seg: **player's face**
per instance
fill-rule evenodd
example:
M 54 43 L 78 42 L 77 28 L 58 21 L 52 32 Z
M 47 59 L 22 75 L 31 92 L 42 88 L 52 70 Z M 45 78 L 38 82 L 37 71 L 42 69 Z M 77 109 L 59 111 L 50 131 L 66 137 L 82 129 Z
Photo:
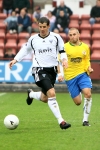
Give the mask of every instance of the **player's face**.
M 46 24 L 48 23 L 42 23 L 44 24 L 40 23 L 39 24 L 39 29 L 41 38 L 42 37 L 46 37 L 48 35 L 49 31 L 49 25 Z
M 76 44 L 77 44 L 77 43 L 79 40 L 79 32 L 76 30 L 71 30 L 68 35 L 71 43 Z

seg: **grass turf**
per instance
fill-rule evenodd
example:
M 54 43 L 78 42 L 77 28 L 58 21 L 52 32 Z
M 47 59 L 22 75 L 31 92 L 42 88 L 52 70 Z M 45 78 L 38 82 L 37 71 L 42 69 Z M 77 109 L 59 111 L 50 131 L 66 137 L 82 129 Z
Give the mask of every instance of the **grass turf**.
M 89 127 L 83 127 L 82 125 L 83 111 L 83 101 L 80 106 L 76 106 L 71 99 L 69 94 L 63 93 L 57 93 L 57 98 L 60 108 L 62 114 L 65 120 L 71 123 L 72 127 L 66 130 L 61 130 L 58 125 L 57 121 L 48 107 L 48 105 L 44 103 L 34 100 L 33 104 L 29 106 L 25 104 L 27 103 L 25 101 L 27 94 L 25 93 L 7 93 L 4 95 L 0 96 L 0 150 L 54 150 L 100 150 L 100 94 L 93 94 L 93 101 L 91 113 L 89 119 L 91 126 Z M 6 128 L 3 123 L 4 117 L 9 114 L 13 114 L 17 115 L 20 121 L 19 125 L 17 129 L 13 130 L 6 129 Z

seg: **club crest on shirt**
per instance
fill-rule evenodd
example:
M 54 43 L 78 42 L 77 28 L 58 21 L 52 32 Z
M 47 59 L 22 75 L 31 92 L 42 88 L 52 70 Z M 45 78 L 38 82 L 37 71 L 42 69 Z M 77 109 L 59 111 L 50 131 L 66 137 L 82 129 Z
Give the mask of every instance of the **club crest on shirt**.
M 42 74 L 42 75 L 45 79 L 46 74 Z
M 52 41 L 54 40 L 49 40 L 50 43 L 54 42 Z
M 86 51 L 84 49 L 82 52 L 83 55 L 86 55 Z

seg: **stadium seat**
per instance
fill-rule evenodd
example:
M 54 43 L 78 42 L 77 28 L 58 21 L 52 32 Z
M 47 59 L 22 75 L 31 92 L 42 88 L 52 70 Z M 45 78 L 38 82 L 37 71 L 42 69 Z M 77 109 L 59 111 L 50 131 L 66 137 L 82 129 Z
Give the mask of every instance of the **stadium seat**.
M 18 38 L 18 34 L 16 33 L 17 34 L 13 34 L 7 33 L 5 37 L 6 38 L 6 42 L 12 42 L 17 43 Z
M 3 13 L 0 13 L 0 22 L 2 22 L 7 18 L 7 14 Z
M 0 59 L 4 57 L 4 48 L 0 48 Z
M 94 70 L 93 73 L 90 74 L 91 79 L 98 80 L 100 80 L 100 70 L 99 72 L 100 68 L 100 63 L 96 62 L 91 62 L 91 66 Z
M 37 34 L 36 32 L 32 32 L 31 35 L 31 36 Z
M 91 25 L 88 23 L 82 23 L 80 26 L 80 32 L 83 30 L 89 30 L 91 33 Z
M 18 41 L 21 39 L 26 39 L 27 41 L 30 36 L 30 34 L 26 32 L 22 32 L 18 34 Z
M 100 32 L 99 31 L 97 32 L 95 31 L 92 35 L 92 41 L 95 40 L 100 40 Z
M 5 45 L 5 50 L 9 48 L 11 48 L 13 51 L 15 55 L 17 51 L 17 46 L 16 42 L 11 43 L 13 42 L 7 42 Z
M 91 60 L 100 60 L 100 51 L 95 49 L 94 49 L 91 55 Z
M 92 51 L 96 49 L 96 50 L 100 50 L 100 40 L 94 40 L 93 42 L 92 40 L 92 44 L 91 47 Z
M 91 34 L 91 30 L 89 30 L 81 29 L 81 33 L 90 34 Z
M 2 22 L 0 22 L 0 29 L 4 29 L 6 32 L 6 24 Z
M 71 23 L 69 23 L 69 28 L 77 28 L 79 31 L 79 24 L 77 23 L 74 24 L 73 22 Z
M 3 7 L 3 3 L 2 2 L 4 1 L 0 0 L 0 14 L 2 11 Z
M 70 16 L 70 23 L 78 23 L 79 25 L 79 15 L 78 14 L 74 14 Z
M 85 23 L 89 23 L 90 15 L 86 14 L 82 14 L 84 15 L 81 15 L 81 24 Z
M 100 24 L 99 23 L 94 23 L 96 24 L 93 24 L 91 29 L 93 30 L 91 31 L 98 30 L 100 31 Z
M 91 42 L 91 34 L 89 33 L 82 32 L 80 35 L 80 39 L 83 40 L 90 40 Z
M 4 32 L 0 32 L 0 39 L 5 39 L 5 33 Z
M 66 33 L 59 33 L 59 34 L 62 38 L 64 41 L 65 44 L 68 40 L 68 37 Z
M 32 24 L 32 28 L 33 32 L 39 32 L 38 25 L 39 24 L 33 23 Z

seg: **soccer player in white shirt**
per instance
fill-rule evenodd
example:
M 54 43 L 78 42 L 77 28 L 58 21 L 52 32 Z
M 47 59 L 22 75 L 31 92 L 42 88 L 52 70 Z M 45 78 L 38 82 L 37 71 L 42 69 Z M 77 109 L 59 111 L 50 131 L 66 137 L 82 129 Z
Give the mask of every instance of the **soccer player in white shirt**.
M 28 41 L 24 47 L 19 51 L 15 57 L 9 64 L 9 68 L 13 68 L 11 67 L 17 62 L 21 61 L 28 53 L 33 52 L 34 57 L 33 58 L 33 63 L 32 74 L 34 78 L 36 85 L 40 87 L 41 89 L 42 90 L 38 92 L 34 92 L 32 89 L 28 89 L 28 96 L 26 100 L 27 104 L 30 105 L 33 101 L 33 99 L 39 100 L 45 102 L 47 102 L 49 107 L 58 121 L 59 124 L 61 129 L 66 129 L 72 126 L 70 125 L 72 124 L 67 123 L 62 117 L 56 98 L 56 95 L 54 87 L 55 82 L 57 73 L 58 73 L 58 80 L 61 81 L 62 79 L 62 77 L 57 68 L 58 64 L 58 60 L 57 59 L 58 53 L 60 53 L 61 57 L 62 64 L 64 68 L 67 68 L 68 66 L 67 62 L 67 58 L 66 54 L 64 50 L 64 43 L 62 39 L 58 34 L 51 32 L 49 32 L 50 24 L 49 19 L 48 19 L 45 17 L 41 17 L 38 22 L 39 29 L 40 33 L 32 36 L 28 39 Z

